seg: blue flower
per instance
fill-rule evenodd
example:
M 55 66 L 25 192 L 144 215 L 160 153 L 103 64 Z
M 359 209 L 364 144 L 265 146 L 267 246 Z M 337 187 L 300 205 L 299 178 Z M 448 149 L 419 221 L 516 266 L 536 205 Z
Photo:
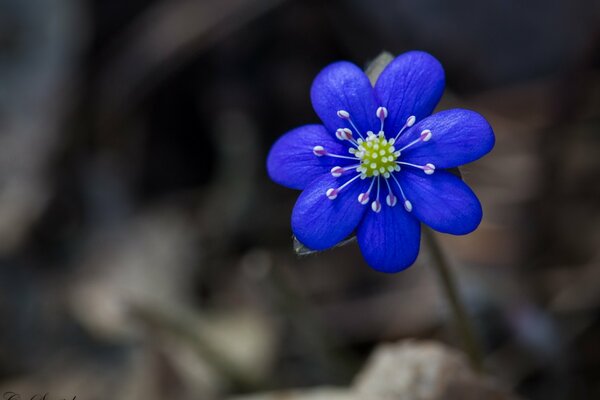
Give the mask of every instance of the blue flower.
M 493 148 L 495 140 L 493 132 L 487 121 L 478 113 L 463 109 L 451 109 L 430 115 L 441 98 L 445 83 L 444 72 L 438 60 L 424 52 L 413 51 L 397 56 L 383 71 L 373 87 L 361 68 L 349 62 L 336 62 L 323 69 L 314 80 L 311 90 L 312 104 L 323 125 L 305 125 L 289 131 L 274 144 L 268 156 L 267 169 L 272 180 L 286 187 L 303 190 L 292 211 L 292 230 L 300 242 L 314 250 L 322 250 L 332 247 L 355 232 L 362 253 L 370 267 L 383 272 L 398 272 L 413 264 L 419 252 L 421 222 L 438 231 L 458 235 L 467 234 L 477 228 L 482 218 L 482 208 L 475 194 L 463 181 L 447 170 L 479 159 Z

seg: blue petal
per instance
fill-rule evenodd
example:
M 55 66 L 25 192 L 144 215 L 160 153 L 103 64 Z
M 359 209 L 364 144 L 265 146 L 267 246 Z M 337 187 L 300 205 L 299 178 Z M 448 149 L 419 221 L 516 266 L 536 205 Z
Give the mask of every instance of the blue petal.
M 424 129 L 429 129 L 432 133 L 431 139 L 427 142 L 420 142 L 404 151 L 401 156 L 401 160 L 412 163 L 422 165 L 426 163 L 432 163 L 439 168 L 453 168 L 476 160 L 491 151 L 495 143 L 494 133 L 488 122 L 479 114 L 473 111 L 462 109 L 453 109 L 437 113 L 423 120 L 401 135 L 396 146 L 399 149 L 411 141 L 416 140 Z
M 475 194 L 461 179 L 446 171 L 438 170 L 432 175 L 427 175 L 420 171 L 416 172 L 407 169 L 398 174 L 405 193 L 413 207 L 412 212 L 416 218 L 437 231 L 458 235 L 466 234 L 475 230 L 482 220 L 482 210 L 481 205 Z
M 412 51 L 400 55 L 391 62 L 382 72 L 375 85 L 375 94 L 381 105 L 388 108 L 388 116 L 385 122 L 385 130 L 388 136 L 393 137 L 404 125 L 409 116 L 415 115 L 417 122 L 430 115 L 441 98 L 445 84 L 444 70 L 439 61 L 429 54 L 421 51 Z
M 311 100 L 315 111 L 332 135 L 338 128 L 352 128 L 348 121 L 340 119 L 337 114 L 337 110 L 344 110 L 349 113 L 354 123 L 364 136 L 368 130 L 377 131 L 379 126 L 379 121 L 376 116 L 377 105 L 373 89 L 368 78 L 360 68 L 350 62 L 336 62 L 323 69 L 314 80 L 311 90 Z
M 416 259 L 419 251 L 420 241 L 420 223 L 416 218 L 404 210 L 401 200 L 395 207 L 390 207 L 383 203 L 381 213 L 376 213 L 370 210 L 366 214 L 357 231 L 357 239 L 364 258 L 371 267 L 381 272 L 394 273 L 405 269 L 412 265 Z
M 352 156 L 348 152 L 348 146 L 331 136 L 322 125 L 307 125 L 292 130 L 282 136 L 272 147 L 267 158 L 267 170 L 269 175 L 274 182 L 293 189 L 303 189 L 315 178 L 330 172 L 332 167 L 353 164 L 352 160 L 341 159 L 324 156 L 318 158 L 313 152 L 313 148 L 319 144 L 330 153 L 339 155 Z
M 366 191 L 368 186 L 366 181 L 358 179 L 342 190 L 336 199 L 331 200 L 325 195 L 328 188 L 337 188 L 354 176 L 350 174 L 346 174 L 337 179 L 329 175 L 325 175 L 313 181 L 302 193 L 296 203 L 292 213 L 292 230 L 299 241 L 312 250 L 324 250 L 337 244 L 349 236 L 356 227 L 367 209 L 357 201 L 358 194 Z

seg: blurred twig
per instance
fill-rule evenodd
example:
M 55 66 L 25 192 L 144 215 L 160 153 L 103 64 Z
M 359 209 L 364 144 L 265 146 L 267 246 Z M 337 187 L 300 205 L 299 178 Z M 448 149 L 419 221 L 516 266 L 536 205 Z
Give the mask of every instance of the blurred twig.
M 181 339 L 187 343 L 223 377 L 229 380 L 233 386 L 242 391 L 254 391 L 266 386 L 257 378 L 250 376 L 236 366 L 227 358 L 214 349 L 198 327 L 198 320 L 181 312 L 174 313 L 144 304 L 136 304 L 131 307 L 131 313 L 134 318 L 151 328 L 164 331 Z
M 370 62 L 365 71 L 372 85 L 374 86 L 379 76 L 384 69 L 394 58 L 394 57 L 391 53 L 384 51 L 377 56 L 372 62 Z

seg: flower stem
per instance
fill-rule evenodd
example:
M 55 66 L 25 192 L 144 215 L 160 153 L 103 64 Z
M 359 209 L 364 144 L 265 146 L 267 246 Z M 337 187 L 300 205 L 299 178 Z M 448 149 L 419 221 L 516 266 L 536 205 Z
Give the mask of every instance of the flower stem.
M 464 305 L 461 301 L 451 269 L 448 260 L 433 233 L 429 228 L 425 228 L 423 234 L 433 258 L 433 265 L 438 276 L 453 313 L 456 327 L 462 339 L 464 351 L 468 355 L 471 365 L 476 372 L 483 372 L 483 367 L 482 354 L 480 346 L 472 326 L 468 318 Z

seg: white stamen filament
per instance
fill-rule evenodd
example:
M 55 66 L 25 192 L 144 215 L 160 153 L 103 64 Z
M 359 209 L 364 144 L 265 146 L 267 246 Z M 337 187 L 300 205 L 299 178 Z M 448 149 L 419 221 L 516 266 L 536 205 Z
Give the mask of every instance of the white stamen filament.
M 357 161 L 360 160 L 359 158 L 355 157 L 346 156 L 329 153 L 325 151 L 321 154 L 320 155 L 316 153 L 314 149 L 313 148 L 313 153 L 319 157 L 324 156 L 335 158 L 346 159 L 353 160 Z M 322 147 L 320 146 L 315 146 L 318 147 Z
M 374 184 L 376 178 L 371 179 L 371 183 L 367 191 L 363 193 L 360 193 L 358 197 L 358 201 L 363 205 L 366 205 L 369 201 L 370 193 Z
M 423 170 L 427 175 L 430 175 L 434 173 L 436 168 L 434 164 L 430 163 L 428 163 L 424 165 L 418 165 L 406 162 L 400 161 L 396 161 L 396 164 L 409 166 Z
M 333 188 L 327 189 L 326 194 L 326 195 L 330 200 L 334 200 L 337 196 L 341 190 L 342 190 L 360 177 L 360 175 L 356 175 L 356 176 L 349 180 L 339 187 L 337 189 Z
M 403 190 L 397 178 L 393 175 L 392 176 L 392 177 L 397 185 L 402 197 L 404 201 L 404 206 L 407 212 L 411 212 L 412 210 L 412 203 L 407 199 Z
M 339 191 L 340 191 L 349 185 L 360 177 L 360 175 L 356 175 L 356 176 L 349 180 L 337 189 Z
M 422 131 L 418 139 L 416 139 L 405 146 L 399 150 L 401 152 L 407 149 L 420 142 L 426 142 L 430 140 L 432 136 L 432 132 L 427 129 Z
M 408 117 L 407 120 L 404 125 L 397 134 L 395 138 L 394 137 L 394 141 L 397 141 L 400 136 L 405 130 L 405 129 L 413 126 L 416 120 L 416 116 L 412 115 Z
M 338 110 L 337 112 L 337 116 L 342 119 L 347 120 L 348 122 L 359 136 L 364 139 L 363 135 L 361 133 L 354 123 L 350 115 L 347 111 L 343 110 Z

